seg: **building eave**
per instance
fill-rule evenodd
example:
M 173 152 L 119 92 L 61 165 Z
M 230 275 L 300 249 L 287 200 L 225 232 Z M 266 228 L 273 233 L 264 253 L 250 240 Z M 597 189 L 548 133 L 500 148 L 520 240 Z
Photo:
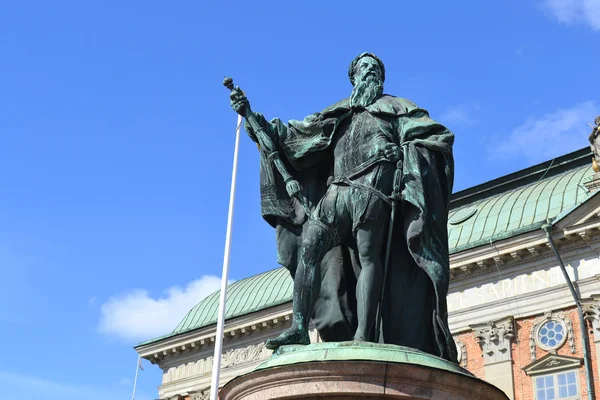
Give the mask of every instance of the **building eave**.
M 152 363 L 160 365 L 172 357 L 194 353 L 212 348 L 216 338 L 216 323 L 207 326 L 154 341 L 150 343 L 138 345 L 134 348 L 141 357 L 148 360 Z M 228 320 L 225 325 L 224 340 L 229 341 L 277 328 L 290 323 L 292 312 L 287 303 Z

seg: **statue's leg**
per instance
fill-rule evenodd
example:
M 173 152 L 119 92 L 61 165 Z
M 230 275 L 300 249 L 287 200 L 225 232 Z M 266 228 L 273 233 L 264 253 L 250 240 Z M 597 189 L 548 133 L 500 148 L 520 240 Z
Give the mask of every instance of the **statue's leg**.
M 383 279 L 383 257 L 384 243 L 386 236 L 387 222 L 380 219 L 374 219 L 358 227 L 356 234 L 357 247 L 361 269 L 358 279 L 356 295 L 357 299 L 357 308 L 358 326 L 353 340 L 362 341 L 373 341 L 374 328 L 378 304 L 380 299 Z
M 275 349 L 283 345 L 292 344 L 309 344 L 309 323 L 315 303 L 320 292 L 321 280 L 321 263 L 326 254 L 339 242 L 338 231 L 336 224 L 337 216 L 339 211 L 337 207 L 338 191 L 337 187 L 331 187 L 318 205 L 314 212 L 316 220 L 308 220 L 308 225 L 304 234 L 299 252 L 299 261 L 294 278 L 293 313 L 292 320 L 292 326 L 276 338 L 267 341 L 266 348 Z
M 267 341 L 266 348 L 275 349 L 283 345 L 294 344 L 310 344 L 309 323 L 315 303 L 320 291 L 321 281 L 321 273 L 320 268 L 321 262 L 326 254 L 333 246 L 332 235 L 320 225 L 310 224 L 307 229 L 300 251 L 300 261 L 294 279 L 293 311 L 292 326 L 276 338 Z

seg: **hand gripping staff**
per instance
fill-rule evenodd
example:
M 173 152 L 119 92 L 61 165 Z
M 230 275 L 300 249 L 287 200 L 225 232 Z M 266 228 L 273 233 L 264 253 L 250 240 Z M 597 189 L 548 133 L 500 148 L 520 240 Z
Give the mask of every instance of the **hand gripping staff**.
M 311 213 L 308 203 L 301 192 L 301 187 L 298 181 L 296 181 L 288 171 L 271 139 L 261 126 L 257 117 L 248 104 L 245 108 L 243 117 L 248 121 L 254 132 L 257 139 L 260 150 L 267 158 L 271 159 L 275 167 L 285 182 L 287 194 L 292 198 L 296 198 L 303 208 L 307 216 L 310 217 Z M 234 87 L 232 78 L 226 77 L 223 81 L 223 85 L 231 91 L 243 93 L 239 87 Z

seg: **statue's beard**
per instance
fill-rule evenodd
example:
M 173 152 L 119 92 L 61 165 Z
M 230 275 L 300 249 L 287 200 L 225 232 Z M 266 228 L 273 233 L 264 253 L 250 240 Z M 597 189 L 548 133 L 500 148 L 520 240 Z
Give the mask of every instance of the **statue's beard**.
M 357 77 L 350 100 L 350 105 L 353 107 L 357 106 L 362 107 L 366 107 L 372 104 L 376 99 L 382 95 L 383 91 L 383 82 L 376 74 L 367 74 Z

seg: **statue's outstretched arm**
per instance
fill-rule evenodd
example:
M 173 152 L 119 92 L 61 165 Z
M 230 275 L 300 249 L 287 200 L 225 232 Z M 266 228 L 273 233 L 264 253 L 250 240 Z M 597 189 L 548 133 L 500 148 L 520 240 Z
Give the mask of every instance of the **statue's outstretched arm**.
M 277 141 L 276 129 L 273 129 L 275 124 L 267 123 L 262 115 L 258 115 L 251 110 L 249 102 L 244 92 L 238 87 L 234 87 L 232 78 L 225 78 L 223 84 L 231 91 L 230 96 L 231 107 L 240 115 L 246 119 L 247 125 L 245 129 L 251 128 L 251 135 L 256 141 L 260 149 L 264 156 L 271 160 L 285 183 L 287 192 L 290 197 L 295 197 L 303 206 L 307 212 L 310 212 L 308 205 L 301 192 L 301 186 L 293 177 L 289 172 L 276 145 Z

